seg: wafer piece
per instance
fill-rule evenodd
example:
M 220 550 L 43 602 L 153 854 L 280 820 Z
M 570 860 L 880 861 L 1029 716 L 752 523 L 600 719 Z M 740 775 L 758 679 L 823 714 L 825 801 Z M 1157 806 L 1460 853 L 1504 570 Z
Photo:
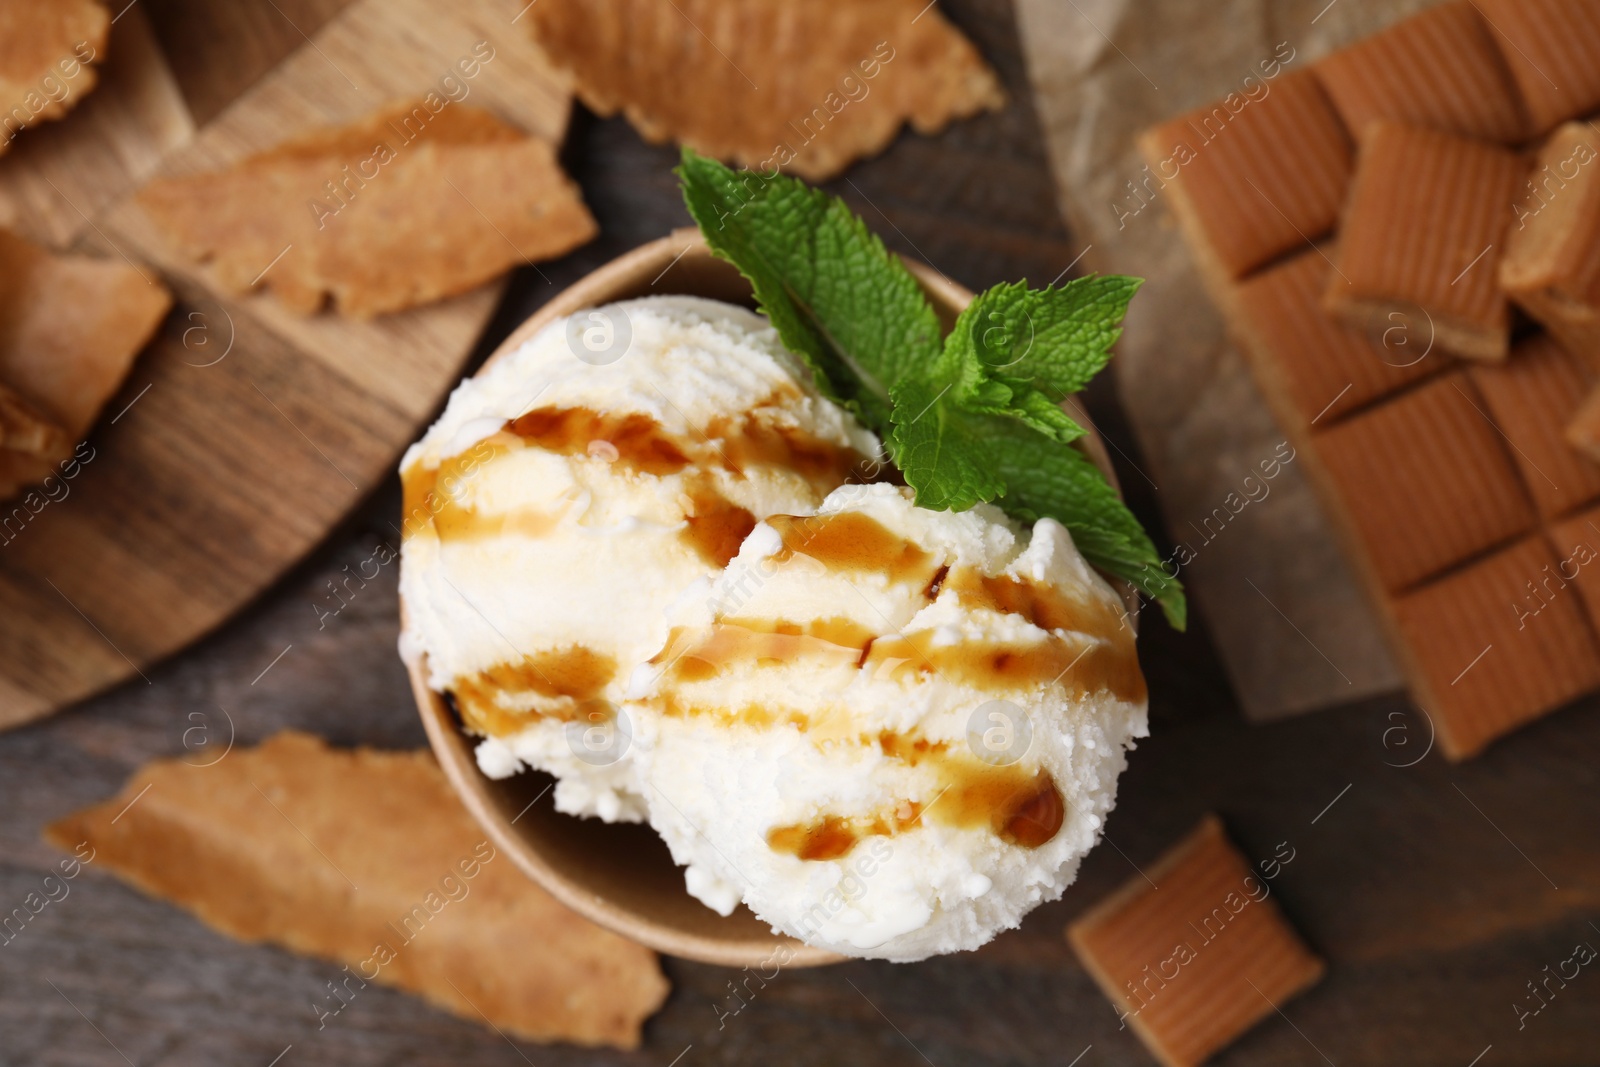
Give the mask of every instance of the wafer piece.
M 1165 1067 L 1195 1067 L 1318 981 L 1325 964 L 1306 947 L 1271 898 L 1271 882 L 1256 875 L 1228 838 L 1218 817 L 1207 814 L 1198 827 L 1143 872 L 1068 926 L 1067 937 L 1086 968 L 1154 1055 Z
M 1600 648 L 1556 556 L 1543 535 L 1535 535 L 1399 599 L 1392 604 L 1415 697 L 1431 718 L 1444 754 L 1453 761 L 1472 757 L 1494 740 L 1600 686 Z
M 1593 508 L 1548 527 L 1547 538 L 1557 560 L 1555 579 L 1551 584 L 1552 591 L 1560 592 L 1560 581 L 1568 582 L 1578 595 L 1593 632 L 1600 628 L 1600 508 Z M 1553 594 L 1544 590 L 1541 582 L 1540 593 L 1546 598 Z
M 1214 288 L 1220 280 L 1238 278 L 1264 263 L 1327 233 L 1335 225 L 1352 169 L 1352 152 L 1348 136 L 1311 72 L 1296 72 L 1262 83 L 1266 91 L 1255 100 L 1237 93 L 1144 132 L 1138 143 L 1158 185 L 1149 194 L 1164 195 L 1183 228 L 1202 271 Z
M 1388 590 L 1402 590 L 1528 530 L 1534 525 L 1533 509 L 1503 436 L 1492 424 L 1467 374 L 1454 370 L 1316 436 L 1315 450 L 1345 506 L 1344 510 L 1379 582 Z
M 0 229 L 0 382 L 10 387 L 26 405 L 59 430 L 33 450 L 8 444 L 0 448 L 0 499 L 48 475 L 76 442 L 86 435 L 169 310 L 172 297 L 161 284 L 128 263 L 74 255 L 58 255 Z
M 1562 433 L 1593 385 L 1594 374 L 1583 360 L 1566 351 L 1547 335 L 1538 335 L 1518 345 L 1506 365 L 1473 367 L 1469 372 L 1482 397 L 1487 413 L 1504 436 L 1540 516 L 1550 518 L 1562 516 L 1600 497 L 1600 463 L 1576 451 Z
M 1515 211 L 1516 220 L 1507 231 L 1506 252 L 1499 266 L 1500 284 L 1515 302 L 1555 334 L 1567 348 L 1583 356 L 1600 371 L 1600 135 L 1588 123 L 1570 123 L 1559 128 L 1543 146 Z
M 1322 295 L 1333 275 L 1331 246 L 1302 253 L 1241 283 L 1236 291 L 1237 327 L 1258 376 L 1269 378 L 1274 389 L 1290 398 L 1302 422 L 1328 427 L 1349 413 L 1442 368 L 1448 360 L 1426 349 L 1427 338 L 1396 327 L 1377 338 L 1332 316 L 1322 307 Z
M 925 0 L 856 0 L 847 4 L 775 4 L 768 0 L 543 0 L 525 12 L 535 38 L 555 66 L 572 73 L 577 93 L 588 107 L 605 117 L 620 111 L 649 142 L 675 140 L 702 153 L 767 172 L 779 167 L 814 182 L 836 176 L 855 160 L 881 152 L 908 120 L 919 133 L 934 134 L 953 120 L 1002 106 L 1005 98 L 997 78 L 971 43 Z
M 96 860 L 145 892 L 181 905 L 224 934 L 249 942 L 265 941 L 348 965 L 339 996 L 357 995 L 367 981 L 390 985 L 419 995 L 454 1014 L 532 1040 L 637 1048 L 642 1021 L 658 1008 L 669 991 L 653 953 L 568 911 L 522 874 L 484 838 L 427 752 L 340 751 L 311 735 L 282 732 L 253 750 L 235 750 L 200 767 L 180 760 L 158 760 L 137 771 L 119 796 L 50 824 L 46 839 L 66 849 L 86 840 L 97 852 Z M 342 1002 L 331 993 L 317 1010 L 336 1014 Z
M 44 121 L 61 119 L 96 83 L 97 74 L 92 64 L 104 56 L 112 16 L 98 0 L 0 0 L 0 154 L 4 153 L 22 130 Z
M 466 292 L 518 264 L 557 256 L 591 239 L 597 229 L 574 184 L 562 173 L 551 146 L 510 126 L 484 110 L 430 96 L 423 101 L 396 104 L 350 126 L 319 131 L 247 159 L 224 171 L 157 179 L 138 195 L 145 211 L 187 257 L 211 262 L 217 283 L 228 293 L 243 294 L 261 283 L 271 287 L 282 303 L 297 313 L 314 314 L 330 294 L 342 312 L 362 319 Z
M 1397 120 L 1456 134 L 1511 144 L 1525 139 L 1530 128 L 1512 80 L 1488 27 L 1471 0 L 1448 0 L 1322 59 L 1314 68 L 1346 124 L 1362 142 L 1380 120 Z
M 1593 0 L 1475 0 L 1487 23 L 1522 98 L 1534 133 L 1543 133 L 1563 121 L 1578 117 L 1600 107 L 1600 4 Z
M 1527 165 L 1513 152 L 1481 142 L 1397 123 L 1379 122 L 1372 129 L 1362 148 L 1339 240 L 1338 271 L 1328 284 L 1327 307 L 1357 324 L 1381 331 L 1394 325 L 1397 312 L 1414 333 L 1429 333 L 1438 348 L 1470 359 L 1501 360 L 1508 355 L 1510 323 L 1507 301 L 1498 284 L 1498 266 L 1513 205 L 1523 189 Z

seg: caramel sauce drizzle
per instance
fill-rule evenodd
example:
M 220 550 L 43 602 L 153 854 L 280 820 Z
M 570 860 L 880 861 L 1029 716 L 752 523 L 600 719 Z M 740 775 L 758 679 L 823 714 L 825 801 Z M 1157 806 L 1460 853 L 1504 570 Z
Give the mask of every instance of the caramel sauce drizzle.
M 615 709 L 600 697 L 608 684 L 617 676 L 616 659 L 578 644 L 567 648 L 542 652 L 515 662 L 506 662 L 456 679 L 449 688 L 465 723 L 483 735 L 501 737 L 516 733 L 538 718 L 552 718 L 564 721 L 610 719 Z M 539 696 L 549 702 L 549 707 L 533 710 L 513 710 L 496 701 L 497 694 Z
M 407 538 L 423 527 L 434 529 L 442 540 L 465 540 L 517 533 L 536 538 L 551 533 L 567 517 L 567 508 L 553 513 L 527 511 L 505 516 L 485 515 L 461 505 L 450 487 L 514 447 L 535 447 L 566 456 L 589 456 L 594 443 L 605 442 L 615 454 L 610 461 L 632 471 L 662 477 L 694 468 L 727 470 L 742 481 L 752 468 L 780 468 L 798 473 L 821 496 L 847 481 L 864 458 L 859 453 L 773 422 L 778 404 L 797 395 L 781 390 L 739 417 L 716 419 L 698 431 L 698 441 L 672 435 L 650 415 L 604 413 L 584 407 L 547 407 L 533 410 L 507 422 L 502 433 L 431 469 L 416 465 L 403 474 Z M 709 565 L 725 567 L 758 520 L 750 511 L 727 500 L 708 475 L 693 479 L 686 493 L 692 510 L 682 537 Z
M 879 737 L 885 754 L 914 765 L 928 761 L 936 768 L 939 790 L 927 805 L 904 799 L 892 809 L 861 817 L 827 815 L 811 822 L 774 827 L 767 834 L 767 844 L 775 851 L 789 853 L 803 860 L 830 860 L 842 857 L 868 836 L 892 836 L 915 828 L 924 820 L 956 828 L 984 828 L 1009 843 L 1028 849 L 1038 848 L 1054 837 L 1065 821 L 1065 804 L 1052 777 L 1044 769 L 1027 770 L 1018 765 L 999 767 L 988 765 L 965 753 L 952 752 L 947 745 L 886 733 Z
M 859 665 L 864 648 L 876 638 L 872 631 L 847 618 L 835 617 L 800 624 L 781 620 L 727 618 L 705 631 L 680 627 L 672 629 L 665 648 L 650 661 L 654 664 L 666 663 L 669 678 L 693 683 L 715 677 L 733 662 L 753 662 L 759 667 L 803 660 L 827 664 L 846 663 Z
M 703 560 L 714 567 L 723 568 L 736 556 L 744 540 L 757 524 L 756 516 L 748 510 L 731 502 L 716 489 L 709 478 L 694 478 L 687 493 L 694 513 L 687 516 L 687 525 L 682 536 Z
M 783 546 L 773 558 L 780 563 L 799 555 L 808 557 L 836 572 L 883 572 L 894 582 L 915 582 L 930 587 L 938 568 L 938 561 L 926 550 L 893 532 L 875 519 L 856 511 L 813 516 L 774 515 L 764 520 L 780 534 Z
M 1120 700 L 1136 703 L 1145 699 L 1148 692 L 1135 654 L 1099 640 L 1083 646 L 1053 635 L 1031 645 L 971 640 L 952 645 L 941 645 L 932 629 L 878 638 L 862 666 L 877 677 L 899 681 L 913 675 L 934 675 L 986 690 L 1018 690 L 1058 683 L 1078 696 L 1107 691 Z

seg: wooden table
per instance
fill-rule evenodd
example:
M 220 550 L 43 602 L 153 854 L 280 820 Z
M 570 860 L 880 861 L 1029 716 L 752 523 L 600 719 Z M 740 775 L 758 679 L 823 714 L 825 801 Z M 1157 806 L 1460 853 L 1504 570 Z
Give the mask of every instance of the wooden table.
M 1202 606 L 1190 633 L 1178 636 L 1148 614 L 1142 640 L 1154 735 L 1134 753 L 1105 845 L 1093 852 L 1067 895 L 978 952 L 909 966 L 865 962 L 782 974 L 719 1027 L 731 972 L 664 960 L 676 990 L 634 1055 L 521 1045 L 376 986 L 320 1033 L 312 1007 L 337 967 L 223 939 L 184 914 L 98 874 L 78 880 L 0 952 L 0 1065 L 114 1065 L 297 1065 L 830 1064 L 1077 1064 L 1081 1067 L 1152 1063 L 1065 946 L 1065 922 L 1148 862 L 1208 810 L 1220 810 L 1246 853 L 1263 858 L 1286 840 L 1296 855 L 1275 885 L 1290 916 L 1331 965 L 1325 981 L 1218 1058 L 1219 1064 L 1442 1064 L 1591 1064 L 1600 1059 L 1600 975 L 1582 973 L 1519 1032 L 1513 1005 L 1580 940 L 1600 944 L 1600 716 L 1591 700 L 1520 733 L 1461 768 L 1423 752 L 1428 727 L 1399 696 L 1256 728 L 1243 723 L 1206 637 Z M 244 745 L 291 726 L 345 743 L 419 747 L 424 740 L 397 657 L 395 573 L 387 571 L 319 629 L 329 579 L 368 556 L 399 504 L 393 482 L 273 593 L 215 637 L 130 685 L 53 719 L 0 737 L 0 911 L 22 902 L 57 856 L 37 839 L 42 823 L 113 793 L 138 762 L 182 751 L 183 731 L 201 725 L 225 735 L 224 708 Z M 1002 72 L 1011 106 L 931 139 L 905 135 L 883 157 L 858 166 L 834 186 L 890 244 L 974 288 L 1024 276 L 1037 283 L 1055 278 L 1082 250 L 1058 219 L 1006 0 L 950 0 L 945 7 Z M 482 354 L 549 296 L 604 260 L 687 221 L 670 174 L 674 150 L 643 145 L 625 123 L 578 115 L 565 157 L 602 224 L 602 238 L 564 260 L 522 272 L 482 346 Z M 199 0 L 146 0 L 167 46 L 203 47 L 188 19 Z M 180 78 L 196 114 L 213 114 L 229 79 L 216 68 Z M 1092 416 L 1132 464 L 1138 459 L 1106 387 L 1091 392 Z M 1157 494 L 1126 464 L 1122 481 L 1148 524 L 1157 523 Z M 263 32 L 282 35 L 263 55 L 296 45 L 298 32 L 263 18 Z M 318 5 L 283 1 L 309 32 Z

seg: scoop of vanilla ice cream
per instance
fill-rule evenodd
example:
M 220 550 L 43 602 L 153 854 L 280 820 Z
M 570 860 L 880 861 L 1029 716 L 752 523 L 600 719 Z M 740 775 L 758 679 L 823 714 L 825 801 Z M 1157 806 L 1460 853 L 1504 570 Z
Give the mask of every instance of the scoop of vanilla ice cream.
M 485 736 L 476 753 L 483 772 L 501 778 L 529 765 L 560 775 L 554 801 L 562 811 L 638 822 L 646 812 L 635 770 L 637 713 L 621 706 L 631 670 L 661 649 L 667 635 L 665 608 L 688 587 L 719 574 L 757 520 L 771 514 L 810 511 L 861 464 L 880 455 L 879 442 L 839 407 L 819 396 L 764 318 L 740 307 L 697 298 L 657 297 L 615 303 L 558 321 L 454 391 L 441 418 L 401 461 L 405 505 L 400 586 L 406 620 L 401 654 L 425 658 L 429 686 L 451 695 L 468 729 Z
M 840 487 L 809 517 L 774 515 L 755 528 L 725 572 L 676 603 L 667 645 L 633 680 L 632 694 L 649 714 L 640 759 L 652 822 L 686 872 L 690 892 L 725 915 L 741 900 L 777 930 L 852 956 L 907 960 L 979 946 L 1064 890 L 1098 837 L 1133 739 L 1147 735 L 1147 705 L 1130 622 L 1118 594 L 1085 563 L 1064 526 L 1044 519 L 1026 533 L 992 506 L 955 514 L 917 508 L 909 490 L 877 484 Z

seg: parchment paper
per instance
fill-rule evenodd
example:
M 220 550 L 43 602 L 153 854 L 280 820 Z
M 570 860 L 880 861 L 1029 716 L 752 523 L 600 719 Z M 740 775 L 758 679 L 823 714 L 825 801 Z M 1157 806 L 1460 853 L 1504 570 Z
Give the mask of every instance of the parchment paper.
M 1260 83 L 1265 62 L 1291 55 L 1280 71 L 1300 70 L 1330 51 L 1428 5 L 1426 0 L 1065 0 L 1017 0 L 1019 27 L 1063 212 L 1087 248 L 1079 269 L 1137 274 L 1149 280 L 1134 302 L 1113 368 L 1171 536 L 1196 610 L 1208 624 L 1249 718 L 1273 719 L 1401 688 L 1399 672 L 1302 470 L 1291 460 L 1269 480 L 1260 465 L 1290 451 L 1205 294 L 1155 181 L 1135 194 L 1148 175 L 1134 142 L 1140 131 L 1163 119 Z

